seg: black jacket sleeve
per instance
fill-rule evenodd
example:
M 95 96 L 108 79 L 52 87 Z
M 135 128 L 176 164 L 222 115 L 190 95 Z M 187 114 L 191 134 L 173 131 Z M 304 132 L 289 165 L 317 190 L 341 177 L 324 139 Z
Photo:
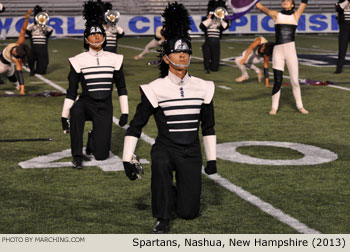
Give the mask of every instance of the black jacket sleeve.
M 67 94 L 66 97 L 67 98 L 74 100 L 76 99 L 77 95 L 78 86 L 81 76 L 81 74 L 76 72 L 72 65 L 70 65 L 70 71 L 68 75 L 69 86 L 67 90 Z
M 126 134 L 128 136 L 133 136 L 138 138 L 140 137 L 142 132 L 142 128 L 147 124 L 149 119 L 151 115 L 155 113 L 155 110 L 147 98 L 142 92 L 140 89 L 141 95 L 141 102 L 138 104 L 134 117 L 130 123 L 130 127 L 127 129 Z
M 212 100 L 210 104 L 202 104 L 201 109 L 200 115 L 201 121 L 202 135 L 204 136 L 211 135 L 215 135 L 215 131 L 214 128 L 215 124 L 214 109 L 213 101 Z
M 127 92 L 125 78 L 123 70 L 123 66 L 121 66 L 120 70 L 116 71 L 114 71 L 113 77 L 114 81 L 116 84 L 117 91 L 119 96 L 123 95 L 127 95 Z

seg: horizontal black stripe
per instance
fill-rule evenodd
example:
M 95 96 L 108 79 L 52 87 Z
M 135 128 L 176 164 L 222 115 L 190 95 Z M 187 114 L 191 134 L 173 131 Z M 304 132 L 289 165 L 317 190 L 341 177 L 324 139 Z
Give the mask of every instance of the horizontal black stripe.
M 96 72 L 84 72 L 84 75 L 88 75 L 97 74 L 95 75 L 102 74 L 113 74 L 113 71 L 98 71 Z
M 114 86 L 106 84 L 101 84 L 99 85 L 91 85 L 87 86 L 89 90 L 90 89 L 105 88 L 110 88 L 110 89 Z
M 114 78 L 93 78 L 91 79 L 86 79 L 86 82 L 87 84 L 92 83 L 107 82 L 112 83 L 113 79 Z
M 175 110 L 190 109 L 196 109 L 201 108 L 201 105 L 186 105 L 182 106 L 174 106 L 162 108 L 164 111 L 171 110 Z
M 167 124 L 169 129 L 188 129 L 197 128 L 198 130 L 199 123 L 197 122 L 195 123 L 189 123 L 173 124 Z
M 204 101 L 204 99 L 200 98 L 184 98 L 182 99 L 176 99 L 166 100 L 158 102 L 159 104 L 161 103 L 168 102 L 181 101 L 196 100 L 200 100 Z
M 110 68 L 114 69 L 114 67 L 112 66 L 94 66 L 92 67 L 88 67 L 82 68 L 82 70 L 87 69 L 91 69 L 106 68 Z
M 170 122 L 171 121 L 176 121 L 193 120 L 199 120 L 199 114 L 189 114 L 185 115 L 176 115 L 166 116 L 166 120 Z

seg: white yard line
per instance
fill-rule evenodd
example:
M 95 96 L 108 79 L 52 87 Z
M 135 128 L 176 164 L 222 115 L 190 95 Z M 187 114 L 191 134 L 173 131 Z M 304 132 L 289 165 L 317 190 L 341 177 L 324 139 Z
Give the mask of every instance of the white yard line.
M 264 212 L 284 223 L 297 231 L 301 233 L 308 234 L 316 234 L 321 232 L 310 228 L 296 219 L 287 214 L 283 213 L 280 209 L 274 207 L 270 204 L 262 200 L 258 197 L 241 188 L 230 181 L 222 177 L 218 174 L 208 176 L 203 172 L 207 177 L 214 181 L 228 190 L 234 193 L 244 200 L 249 202 L 257 207 Z M 65 93 L 65 89 L 45 78 L 40 75 L 36 74 L 35 76 L 51 86 Z M 143 132 L 140 138 L 146 142 L 152 145 L 156 141 L 151 137 L 147 136 Z M 113 122 L 119 127 L 119 119 L 113 116 Z M 127 129 L 128 125 L 126 125 L 122 128 Z
M 217 86 L 220 88 L 227 90 L 231 90 L 232 89 L 226 86 Z
M 60 91 L 64 93 L 66 93 L 66 89 L 65 89 L 51 81 L 47 79 L 41 75 L 39 74 L 35 74 L 35 78 L 36 77 L 49 85 Z M 28 72 L 30 72 L 29 68 L 25 67 L 22 68 Z
M 11 95 L 15 93 L 11 91 L 5 91 L 5 93 Z

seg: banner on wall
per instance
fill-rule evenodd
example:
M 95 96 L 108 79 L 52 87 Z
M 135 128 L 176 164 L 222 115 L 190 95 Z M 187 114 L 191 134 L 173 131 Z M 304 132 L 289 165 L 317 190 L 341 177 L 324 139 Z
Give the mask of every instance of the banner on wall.
M 255 14 L 251 13 L 231 21 L 231 25 L 229 29 L 224 32 L 224 34 L 245 34 L 268 33 L 274 32 L 274 24 L 271 18 L 261 13 Z M 124 29 L 126 35 L 130 35 L 134 36 L 153 35 L 156 28 L 162 24 L 161 16 L 151 15 L 133 16 L 135 15 L 122 15 L 118 24 L 120 26 Z M 333 33 L 338 32 L 338 25 L 336 19 L 336 15 L 332 13 L 323 14 L 318 13 L 305 14 L 300 18 L 297 32 L 304 33 Z M 85 24 L 82 16 L 51 16 L 48 25 L 52 26 L 54 30 L 53 35 L 58 37 L 69 36 L 82 36 L 84 30 Z M 7 37 L 18 37 L 21 28 L 24 21 L 24 17 L 0 17 L 0 34 L 5 35 L 5 31 Z M 200 35 L 204 33 L 199 28 L 202 18 L 200 15 L 194 15 L 190 17 L 191 21 L 191 34 Z M 32 18 L 29 22 L 33 22 Z

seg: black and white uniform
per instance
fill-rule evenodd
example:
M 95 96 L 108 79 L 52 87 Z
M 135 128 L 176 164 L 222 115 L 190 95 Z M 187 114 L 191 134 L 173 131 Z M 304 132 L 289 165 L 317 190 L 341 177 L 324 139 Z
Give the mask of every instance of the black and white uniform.
M 116 26 L 105 25 L 104 27 L 106 32 L 106 45 L 103 49 L 110 52 L 117 53 L 117 49 L 118 39 L 122 38 L 124 35 L 125 34 L 123 29 L 120 27 L 116 25 Z
M 30 39 L 31 45 L 31 49 L 30 54 L 28 58 L 28 63 L 31 73 L 46 74 L 47 67 L 49 63 L 48 44 L 48 38 L 53 34 L 53 28 L 49 26 L 45 25 L 46 26 L 41 26 L 38 24 L 31 23 L 27 28 L 26 32 Z
M 12 44 L 7 45 L 2 51 L 0 55 L 0 74 L 4 74 L 9 78 L 15 75 L 15 71 L 16 67 L 13 59 L 15 58 L 11 55 L 11 52 L 14 48 L 18 46 L 18 44 L 14 43 L 10 43 Z
M 242 55 L 238 57 L 235 58 L 235 62 L 237 66 L 241 71 L 242 72 L 242 76 L 247 77 L 249 77 L 248 73 L 246 68 L 248 67 L 250 69 L 254 71 L 258 74 L 261 70 L 253 64 L 257 64 L 265 62 L 264 61 L 264 56 L 260 51 L 262 46 L 268 42 L 266 38 L 262 37 L 260 37 L 260 41 L 261 39 L 260 45 L 253 49 L 250 53 L 246 61 L 243 65 L 239 62 L 245 57 L 247 50 L 243 51 Z
M 107 52 L 100 50 L 99 53 L 89 48 L 89 51 L 82 53 L 68 59 L 71 65 L 71 69 L 68 77 L 69 85 L 62 113 L 62 117 L 66 118 L 70 115 L 70 125 L 71 149 L 73 157 L 82 157 L 83 136 L 85 121 L 92 121 L 93 127 L 93 132 L 89 144 L 89 148 L 97 160 L 103 160 L 109 157 L 113 113 L 112 98 L 113 82 L 115 82 L 120 100 L 122 113 L 128 113 L 127 108 L 127 93 L 122 64 L 123 62 L 123 55 Z M 76 102 L 78 86 L 81 82 L 82 92 L 79 98 Z M 126 100 L 126 109 L 121 103 Z
M 142 129 L 153 114 L 159 131 L 151 151 L 152 169 L 151 187 L 152 195 L 152 213 L 155 218 L 169 219 L 171 211 L 175 210 L 179 217 L 186 219 L 191 219 L 197 217 L 200 205 L 202 156 L 198 133 L 201 121 L 202 132 L 205 148 L 206 142 L 215 141 L 213 145 L 215 150 L 216 138 L 214 128 L 214 110 L 213 106 L 214 82 L 206 81 L 186 74 L 184 78 L 180 79 L 169 71 L 168 76 L 156 80 L 146 85 L 141 85 L 141 102 L 137 107 L 135 115 L 126 133 L 124 145 L 123 160 L 128 161 L 135 148 L 137 141 L 141 134 Z M 207 160 L 216 160 L 215 151 L 207 155 Z M 176 187 L 173 186 L 173 171 L 176 171 Z M 134 140 L 134 144 L 129 145 Z
M 336 9 L 338 13 L 339 32 L 338 43 L 338 55 L 337 66 L 336 68 L 337 72 L 341 72 L 343 68 L 344 63 L 348 45 L 350 44 L 350 4 L 348 0 L 342 0 L 337 4 Z
M 219 67 L 220 55 L 220 39 L 223 31 L 227 29 L 229 26 L 227 22 L 223 20 L 220 20 L 216 18 L 209 18 L 200 23 L 200 27 L 205 33 L 205 41 L 202 47 L 203 57 L 204 61 L 204 66 L 205 70 L 218 71 Z
M 294 97 L 296 102 L 296 106 L 298 109 L 303 108 L 301 93 L 299 82 L 299 77 L 298 60 L 295 45 L 295 34 L 297 26 L 297 21 L 295 18 L 294 14 L 286 14 L 278 13 L 277 18 L 275 22 L 275 30 L 276 38 L 272 59 L 274 74 L 274 85 L 272 93 L 272 108 L 278 111 L 282 83 L 283 79 L 283 72 L 286 63 L 287 65 L 291 81 L 293 92 Z

